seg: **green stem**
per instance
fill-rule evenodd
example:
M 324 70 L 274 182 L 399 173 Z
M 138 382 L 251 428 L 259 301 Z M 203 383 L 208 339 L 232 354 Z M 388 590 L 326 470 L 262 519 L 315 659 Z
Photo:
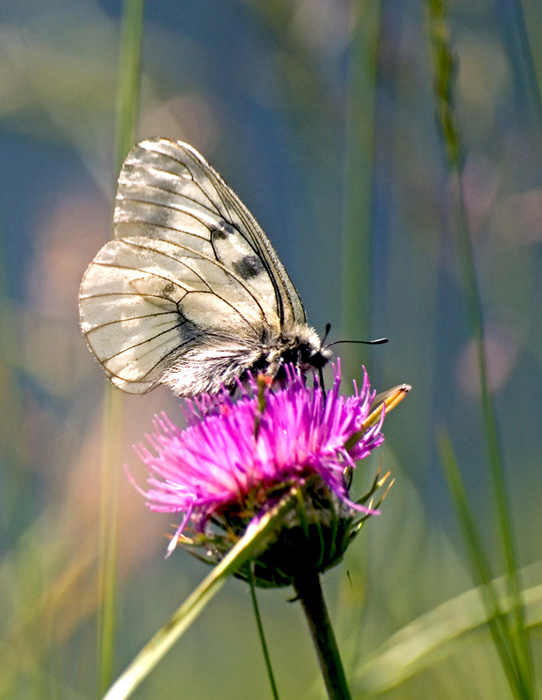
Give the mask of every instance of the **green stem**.
M 487 623 L 506 675 L 513 691 L 520 686 L 520 679 L 517 672 L 517 661 L 513 649 L 510 649 L 507 642 L 510 636 L 508 620 L 502 609 L 497 588 L 493 579 L 489 562 L 468 500 L 466 491 L 449 437 L 446 432 L 442 431 L 438 436 L 438 445 L 442 463 L 450 492 L 457 512 L 460 525 L 463 530 L 463 538 L 467 546 L 467 550 L 471 560 L 471 570 L 478 574 L 478 579 L 481 584 L 481 598 L 485 608 L 487 617 Z M 521 694 L 516 694 L 518 698 L 523 698 Z
M 518 685 L 521 697 L 530 698 L 534 697 L 534 683 L 531 654 L 526 627 L 525 613 L 521 593 L 521 584 L 518 571 L 517 558 L 512 517 L 510 509 L 504 462 L 494 403 L 489 386 L 482 311 L 475 268 L 469 224 L 465 208 L 461 171 L 457 163 L 452 171 L 457 199 L 455 205 L 457 213 L 457 238 L 463 281 L 468 303 L 471 327 L 475 343 L 480 381 L 482 413 L 489 459 L 490 473 L 500 534 L 508 576 L 508 590 L 513 602 L 512 615 L 514 622 L 511 630 L 517 647 Z
M 116 163 L 118 172 L 125 157 L 135 141 L 136 125 L 139 108 L 139 101 L 144 5 L 144 0 L 125 0 L 123 9 L 121 42 L 119 57 L 119 81 L 117 91 Z
M 113 680 L 114 644 L 116 624 L 116 604 L 118 535 L 119 461 L 118 437 L 122 414 L 121 397 L 120 392 L 106 385 L 103 408 L 103 445 L 101 461 L 101 479 L 99 562 L 98 584 L 99 588 L 98 637 L 98 698 L 102 696 Z
M 459 122 L 454 111 L 454 94 L 457 63 L 451 48 L 450 31 L 448 25 L 448 9 L 446 0 L 426 0 L 432 44 L 435 78 L 436 101 L 440 127 L 445 145 L 454 196 L 455 234 L 463 285 L 468 308 L 470 327 L 475 343 L 479 373 L 482 411 L 496 511 L 508 577 L 508 592 L 514 602 L 512 610 L 513 624 L 510 628 L 507 641 L 516 666 L 517 688 L 518 697 L 534 698 L 534 677 L 533 664 L 527 631 L 518 570 L 514 531 L 507 490 L 504 462 L 494 403 L 489 387 L 482 307 L 475 266 L 471 231 L 463 191 L 463 169 L 464 155 Z
M 298 598 L 302 604 L 316 650 L 319 663 L 327 691 L 330 700 L 351 700 L 339 651 L 321 588 L 319 576 L 314 570 L 307 573 L 301 573 L 295 577 L 294 588 Z
M 251 598 L 259 636 L 267 672 L 271 688 L 272 695 L 275 700 L 279 700 L 277 688 L 274 676 L 269 653 L 257 600 L 253 572 L 253 568 L 252 564 L 249 568 L 249 579 Z
M 116 623 L 117 553 L 118 545 L 118 499 L 120 464 L 118 450 L 122 416 L 121 394 L 109 385 L 105 389 L 103 416 L 104 438 L 101 468 L 101 493 L 99 575 L 98 656 L 98 693 L 100 698 L 111 683 L 113 678 L 115 627 Z M 119 55 L 116 149 L 116 166 L 117 172 L 133 141 L 138 111 L 144 0 L 125 0 L 123 8 L 122 33 Z

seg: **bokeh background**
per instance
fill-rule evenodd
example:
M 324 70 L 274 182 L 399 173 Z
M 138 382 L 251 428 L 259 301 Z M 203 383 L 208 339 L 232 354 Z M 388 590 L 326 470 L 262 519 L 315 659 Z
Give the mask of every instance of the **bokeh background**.
M 159 135 L 185 140 L 197 147 L 240 195 L 268 234 L 303 298 L 310 321 L 320 333 L 330 321 L 332 339 L 388 336 L 390 344 L 343 355 L 348 374 L 359 374 L 362 360 L 379 391 L 407 381 L 415 390 L 386 422 L 386 444 L 358 477 L 361 490 L 381 458 L 396 480 L 379 517 L 371 519 L 341 565 L 324 576 L 324 586 L 348 672 L 357 678 L 366 662 L 398 631 L 445 603 L 440 619 L 454 621 L 472 602 L 472 579 L 436 447 L 436 431 L 447 428 L 496 573 L 503 573 L 482 427 L 477 369 L 455 248 L 449 177 L 437 126 L 425 3 L 322 0 L 204 0 L 188 3 L 148 0 L 145 16 L 139 137 Z M 0 7 L 0 698 L 93 698 L 96 692 L 96 616 L 104 377 L 78 330 L 78 283 L 87 265 L 109 236 L 115 177 L 114 138 L 121 3 L 115 0 L 2 0 Z M 541 531 L 542 377 L 542 114 L 538 84 L 542 14 L 534 0 L 458 0 L 451 4 L 450 27 L 458 62 L 456 104 L 466 153 L 464 185 L 486 326 L 487 354 L 507 469 L 509 493 L 525 587 L 540 586 Z M 138 698 L 270 698 L 247 587 L 231 580 L 133 697 Z M 118 626 L 114 670 L 117 675 L 209 571 L 183 551 L 163 559 L 171 520 L 146 511 L 143 500 L 123 476 L 120 487 Z M 427 631 L 406 627 L 403 647 L 359 681 L 354 697 L 419 698 L 505 698 L 511 695 L 485 627 L 466 626 L 470 631 L 424 655 Z M 259 600 L 282 699 L 318 697 L 321 690 L 316 661 L 303 617 L 288 590 L 260 592 Z M 163 409 L 175 420 L 178 401 L 160 388 L 145 397 L 124 397 L 119 463 L 145 480 L 132 448 L 150 428 L 153 415 Z M 359 267 L 359 275 L 345 275 L 345 230 L 370 231 L 370 252 L 347 263 Z M 540 594 L 529 609 L 536 658 L 540 659 Z M 360 280 L 370 300 L 355 291 Z

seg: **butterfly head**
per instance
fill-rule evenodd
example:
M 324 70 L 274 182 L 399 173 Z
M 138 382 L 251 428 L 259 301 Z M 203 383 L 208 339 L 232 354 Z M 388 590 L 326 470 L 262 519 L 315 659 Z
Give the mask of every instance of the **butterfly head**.
M 283 328 L 279 337 L 272 340 L 268 343 L 266 351 L 252 368 L 252 371 L 261 371 L 279 380 L 285 378 L 284 365 L 291 364 L 302 371 L 319 370 L 325 366 L 332 355 L 331 350 L 323 345 L 320 338 L 314 329 L 305 324 L 296 324 L 290 327 Z

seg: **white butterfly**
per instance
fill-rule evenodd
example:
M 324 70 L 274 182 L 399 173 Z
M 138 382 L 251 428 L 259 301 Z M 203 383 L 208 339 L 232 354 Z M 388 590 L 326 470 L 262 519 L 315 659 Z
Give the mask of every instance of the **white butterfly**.
M 304 307 L 273 247 L 249 211 L 219 175 L 194 148 L 181 142 L 155 138 L 139 142 L 126 158 L 119 177 L 114 218 L 115 239 L 104 245 L 84 274 L 80 291 L 80 325 L 90 348 L 115 386 L 132 394 L 143 394 L 160 384 L 168 384 L 178 396 L 194 396 L 203 392 L 216 393 L 222 385 L 231 387 L 249 371 L 261 371 L 275 378 L 285 362 L 292 362 L 303 369 L 322 367 L 331 355 L 314 330 L 307 325 Z

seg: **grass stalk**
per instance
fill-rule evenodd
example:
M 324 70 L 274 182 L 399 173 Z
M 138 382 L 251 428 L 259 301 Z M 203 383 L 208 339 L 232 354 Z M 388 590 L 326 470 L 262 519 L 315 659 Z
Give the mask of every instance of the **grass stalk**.
M 517 674 L 517 658 L 514 647 L 509 648 L 510 631 L 507 618 L 503 612 L 499 600 L 499 595 L 495 587 L 490 565 L 472 510 L 469 504 L 466 491 L 448 434 L 443 431 L 438 435 L 438 444 L 441 462 L 459 521 L 470 560 L 471 571 L 475 572 L 475 580 L 480 584 L 482 601 L 486 612 L 489 629 L 511 688 L 516 690 L 522 679 Z M 523 693 L 515 694 L 518 699 L 525 697 Z
M 253 568 L 252 564 L 249 568 L 249 582 L 251 597 L 257 628 L 258 634 L 262 648 L 265 663 L 273 700 L 279 700 L 278 692 L 274 675 L 270 656 L 266 639 L 256 594 L 256 590 L 253 573 Z
M 103 415 L 104 429 L 101 475 L 101 502 L 99 572 L 98 666 L 98 694 L 101 698 L 110 685 L 113 679 L 116 608 L 118 528 L 118 496 L 120 472 L 119 438 L 121 434 L 122 414 L 122 395 L 108 383 L 105 390 Z M 119 170 L 124 158 L 134 141 L 139 104 L 139 93 L 144 0 L 125 0 L 121 25 L 121 37 L 119 57 L 115 173 Z
M 451 47 L 446 0 L 427 0 L 426 4 L 432 45 L 436 102 L 439 125 L 442 133 L 452 182 L 454 224 L 457 251 L 467 305 L 470 327 L 475 343 L 481 394 L 481 404 L 485 436 L 489 460 L 491 484 L 493 488 L 497 522 L 508 580 L 508 592 L 513 602 L 511 617 L 513 622 L 504 630 L 508 636 L 509 648 L 515 650 L 517 687 L 520 697 L 534 698 L 534 673 L 525 620 L 517 562 L 512 520 L 507 493 L 505 469 L 495 409 L 489 386 L 482 309 L 474 260 L 471 231 L 465 204 L 462 178 L 464 157 L 459 124 L 454 111 L 454 92 L 457 63 Z M 459 511 L 460 517 L 465 517 L 465 512 Z

